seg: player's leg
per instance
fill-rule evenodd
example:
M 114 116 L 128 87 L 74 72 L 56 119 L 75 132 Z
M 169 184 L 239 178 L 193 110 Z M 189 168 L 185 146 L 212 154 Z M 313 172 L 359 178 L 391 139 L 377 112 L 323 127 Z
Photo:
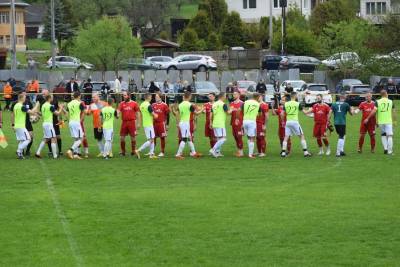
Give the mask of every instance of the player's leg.
M 71 122 L 69 126 L 70 128 L 71 137 L 75 140 L 74 141 L 72 145 L 68 151 L 67 152 L 68 157 L 71 159 L 75 158 L 80 159 L 80 158 L 78 155 L 78 150 L 82 142 L 83 135 L 83 131 L 82 130 L 79 122 Z
M 320 126 L 318 123 L 314 123 L 313 134 L 314 138 L 316 138 L 319 149 L 319 151 L 318 155 L 323 155 L 324 153 L 323 147 L 322 138 L 320 130 L 321 127 Z
M 326 154 L 328 157 L 331 153 L 330 145 L 327 133 L 327 126 L 326 124 L 322 124 L 320 128 L 320 132 L 324 146 L 326 147 Z
M 294 128 L 295 134 L 300 137 L 301 144 L 303 151 L 304 156 L 306 157 L 310 157 L 311 155 L 311 154 L 308 150 L 307 144 L 304 133 L 302 129 L 302 128 L 298 122 L 296 122 Z
M 54 133 L 54 137 L 49 140 L 49 141 L 51 144 L 51 150 L 53 158 L 56 159 L 58 157 L 57 148 L 57 139 Z
M 30 138 L 29 132 L 25 129 L 15 129 L 16 131 L 16 138 L 18 142 L 17 153 L 18 159 L 24 159 L 23 154 L 23 152 L 31 141 Z
M 26 146 L 25 153 L 26 156 L 30 156 L 31 147 L 32 147 L 34 139 L 34 135 L 33 128 L 31 129 L 27 129 L 28 132 L 30 137 L 30 141 L 28 145 Z
M 387 124 L 386 126 L 387 142 L 387 150 L 389 155 L 392 155 L 393 153 L 393 128 L 392 124 Z
M 221 149 L 226 140 L 226 132 L 224 128 L 215 128 L 214 130 L 214 134 L 217 138 L 217 141 L 214 146 L 210 151 L 210 153 L 213 157 L 217 157 L 222 156 L 221 151 Z
M 375 134 L 376 136 L 375 127 L 375 123 L 371 124 L 370 124 L 368 128 L 368 133 L 370 137 L 370 143 L 371 149 L 371 153 L 374 153 L 375 151 L 376 143 L 376 139 Z
M 247 127 L 246 134 L 248 137 L 248 157 L 250 158 L 254 158 L 255 136 L 256 138 L 256 123 L 254 122 L 249 122 Z
M 362 153 L 362 151 L 365 139 L 366 131 L 366 125 L 362 122 L 361 121 L 360 129 L 360 133 L 358 145 L 358 153 Z
M 281 155 L 282 157 L 286 157 L 288 153 L 287 154 L 288 148 L 288 141 L 292 134 L 292 131 L 291 126 L 288 122 L 285 127 L 285 135 L 282 142 L 282 148 Z
M 338 135 L 338 139 L 336 155 L 337 157 L 344 156 L 343 152 L 344 148 L 344 142 L 345 134 L 344 125 L 335 125 L 335 128 Z
M 120 130 L 120 154 L 121 156 L 125 156 L 126 154 L 126 141 L 125 141 L 127 134 L 127 126 L 125 121 L 122 121 L 121 127 Z

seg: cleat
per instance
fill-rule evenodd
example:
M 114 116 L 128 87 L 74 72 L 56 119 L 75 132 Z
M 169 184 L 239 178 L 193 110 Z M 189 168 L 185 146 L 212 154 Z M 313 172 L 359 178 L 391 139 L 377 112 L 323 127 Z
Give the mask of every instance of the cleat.
M 239 151 L 235 153 L 235 157 L 236 157 L 240 158 L 244 156 L 243 153 L 244 152 L 239 152 Z
M 141 157 L 140 152 L 139 150 L 135 150 L 135 154 L 138 159 L 142 158 Z
M 216 155 L 218 157 L 224 157 L 224 156 L 221 152 L 217 152 Z
M 113 152 L 109 153 L 108 157 L 111 158 L 113 158 L 113 153 L 111 153 Z
M 261 158 L 266 157 L 266 154 L 265 153 L 261 153 L 257 156 Z
M 194 158 L 199 158 L 203 155 L 201 154 L 196 152 L 194 153 L 190 153 L 190 156 Z
M 66 153 L 68 158 L 71 159 L 73 159 L 74 158 L 73 153 L 71 150 L 68 150 Z
M 121 152 L 120 151 L 119 156 L 124 157 L 127 155 L 123 152 Z
M 149 158 L 150 159 L 158 159 L 158 157 L 154 155 L 150 155 Z
M 357 152 L 360 154 L 362 154 L 362 149 L 360 147 Z
M 345 152 L 341 152 L 340 154 L 342 157 L 346 156 L 346 153 Z
M 86 153 L 84 157 L 86 159 L 90 158 L 89 157 L 89 154 Z
M 18 160 L 19 159 L 20 160 L 24 160 L 25 159 L 22 153 L 20 153 L 16 152 Z
M 281 155 L 282 158 L 286 158 L 287 156 L 286 152 L 282 152 Z
M 255 155 L 249 155 L 248 158 L 251 159 L 256 159 Z
M 371 153 L 374 154 L 375 152 L 375 150 L 371 150 Z
M 388 154 L 388 150 L 384 150 L 384 154 L 387 155 Z
M 329 150 L 327 150 L 325 154 L 326 156 L 330 156 L 331 155 L 331 151 Z
M 158 154 L 158 158 L 159 156 L 160 158 L 165 156 L 163 152 L 162 152 Z
M 106 156 L 102 158 L 105 160 L 109 160 L 109 158 L 110 157 Z
M 41 155 L 37 154 L 35 154 L 35 157 L 39 159 L 42 159 Z
M 308 152 L 305 152 L 304 155 L 304 157 L 312 157 L 312 154 Z
M 103 153 L 99 153 L 97 156 L 97 158 L 99 158 L 103 157 Z
M 321 151 L 316 155 L 320 156 L 324 155 L 324 151 Z
M 178 160 L 184 160 L 185 158 L 181 155 L 177 155 L 174 157 Z
M 82 158 L 77 154 L 73 156 L 73 160 L 74 159 L 82 160 Z

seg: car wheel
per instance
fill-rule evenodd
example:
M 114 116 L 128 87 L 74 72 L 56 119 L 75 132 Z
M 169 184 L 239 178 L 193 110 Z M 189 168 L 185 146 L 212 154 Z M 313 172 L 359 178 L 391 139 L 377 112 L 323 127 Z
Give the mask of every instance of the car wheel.
M 202 65 L 203 66 L 199 66 L 198 71 L 201 72 L 206 72 L 207 71 L 207 67 Z
M 167 71 L 173 70 L 177 70 L 177 67 L 173 66 L 169 66 L 171 67 L 168 67 Z

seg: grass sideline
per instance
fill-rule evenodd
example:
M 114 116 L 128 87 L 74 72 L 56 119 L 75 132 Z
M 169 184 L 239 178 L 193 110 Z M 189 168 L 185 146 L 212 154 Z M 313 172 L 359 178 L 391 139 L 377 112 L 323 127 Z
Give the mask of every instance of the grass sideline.
M 191 159 L 176 161 L 173 157 L 177 147 L 175 123 L 172 119 L 167 145 L 167 158 L 156 160 L 116 157 L 108 162 L 94 157 L 97 151 L 91 129 L 91 117 L 85 119 L 92 158 L 80 161 L 42 159 L 15 160 L 15 139 L 9 124 L 9 112 L 5 112 L 3 128 L 11 144 L 6 150 L 0 149 L 0 212 L 1 216 L 0 225 L 0 265 L 6 266 L 267 266 L 396 266 L 400 261 L 400 232 L 398 228 L 400 220 L 399 135 L 395 131 L 395 157 L 383 156 L 379 138 L 376 155 L 368 153 L 368 140 L 362 155 L 356 153 L 360 115 L 350 118 L 346 145 L 347 157 L 338 160 L 334 156 L 303 159 L 298 139 L 294 141 L 294 153 L 287 159 L 280 159 L 275 116 L 271 118 L 268 127 L 268 156 L 261 160 L 237 159 L 232 156 L 234 152 L 233 138 L 228 134 L 228 140 L 223 149 L 225 158 L 213 159 L 207 156 L 199 160 Z M 203 137 L 204 117 L 200 116 L 195 141 L 199 152 L 205 153 L 208 149 L 207 140 Z M 312 119 L 302 116 L 301 120 L 311 151 L 317 153 L 316 141 L 311 139 Z M 64 152 L 72 142 L 67 129 L 62 129 Z M 35 125 L 35 151 L 42 136 L 41 123 Z M 118 155 L 119 147 L 117 135 L 114 141 L 114 154 Z M 336 135 L 331 136 L 332 149 L 336 148 Z M 142 144 L 144 133 L 140 131 L 137 144 Z

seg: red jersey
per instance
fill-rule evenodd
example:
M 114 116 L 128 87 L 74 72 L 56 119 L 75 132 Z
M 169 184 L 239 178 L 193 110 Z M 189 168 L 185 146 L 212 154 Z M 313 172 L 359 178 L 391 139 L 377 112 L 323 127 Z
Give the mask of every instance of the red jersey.
M 161 103 L 156 103 L 152 104 L 152 106 L 153 112 L 157 114 L 159 116 L 156 118 L 154 118 L 154 123 L 162 123 L 166 122 L 168 114 L 169 114 L 169 108 L 167 104 L 163 102 L 159 102 Z
M 360 111 L 362 111 L 362 121 L 364 121 L 370 114 L 370 113 L 374 111 L 375 107 L 375 103 L 373 102 L 368 103 L 367 101 L 363 101 L 359 106 Z M 372 120 L 376 122 L 376 117 L 375 115 L 370 118 L 370 122 Z
M 138 104 L 134 101 L 124 102 L 126 101 L 124 101 L 119 104 L 118 109 L 121 112 L 123 121 L 131 121 L 136 120 L 136 113 L 139 112 L 139 108 Z
M 331 109 L 328 105 L 323 103 L 322 104 L 316 103 L 318 104 L 314 104 L 312 108 L 314 115 L 314 122 L 317 123 L 322 124 L 326 124 L 328 121 L 328 116 Z
M 269 111 L 269 105 L 266 103 L 262 103 L 260 104 L 260 108 L 261 112 L 258 115 L 256 120 L 257 124 L 261 125 L 265 125 L 266 121 L 266 115 Z
M 279 108 L 275 110 L 276 113 L 278 117 L 279 127 L 281 128 L 285 128 L 286 123 L 286 113 L 284 113 L 284 108 L 281 105 Z M 283 112 L 285 115 L 283 119 L 282 120 L 282 114 Z
M 243 123 L 243 113 L 241 110 L 241 109 L 243 105 L 243 101 L 239 100 L 241 101 L 235 102 L 231 102 L 230 104 L 230 108 L 235 109 L 236 109 L 236 111 L 232 111 L 231 116 L 231 125 L 235 127 L 242 127 Z
M 204 110 L 206 117 L 206 123 L 205 123 L 208 127 L 211 123 L 211 116 L 212 106 L 213 104 L 209 102 L 205 104 L 204 105 Z

